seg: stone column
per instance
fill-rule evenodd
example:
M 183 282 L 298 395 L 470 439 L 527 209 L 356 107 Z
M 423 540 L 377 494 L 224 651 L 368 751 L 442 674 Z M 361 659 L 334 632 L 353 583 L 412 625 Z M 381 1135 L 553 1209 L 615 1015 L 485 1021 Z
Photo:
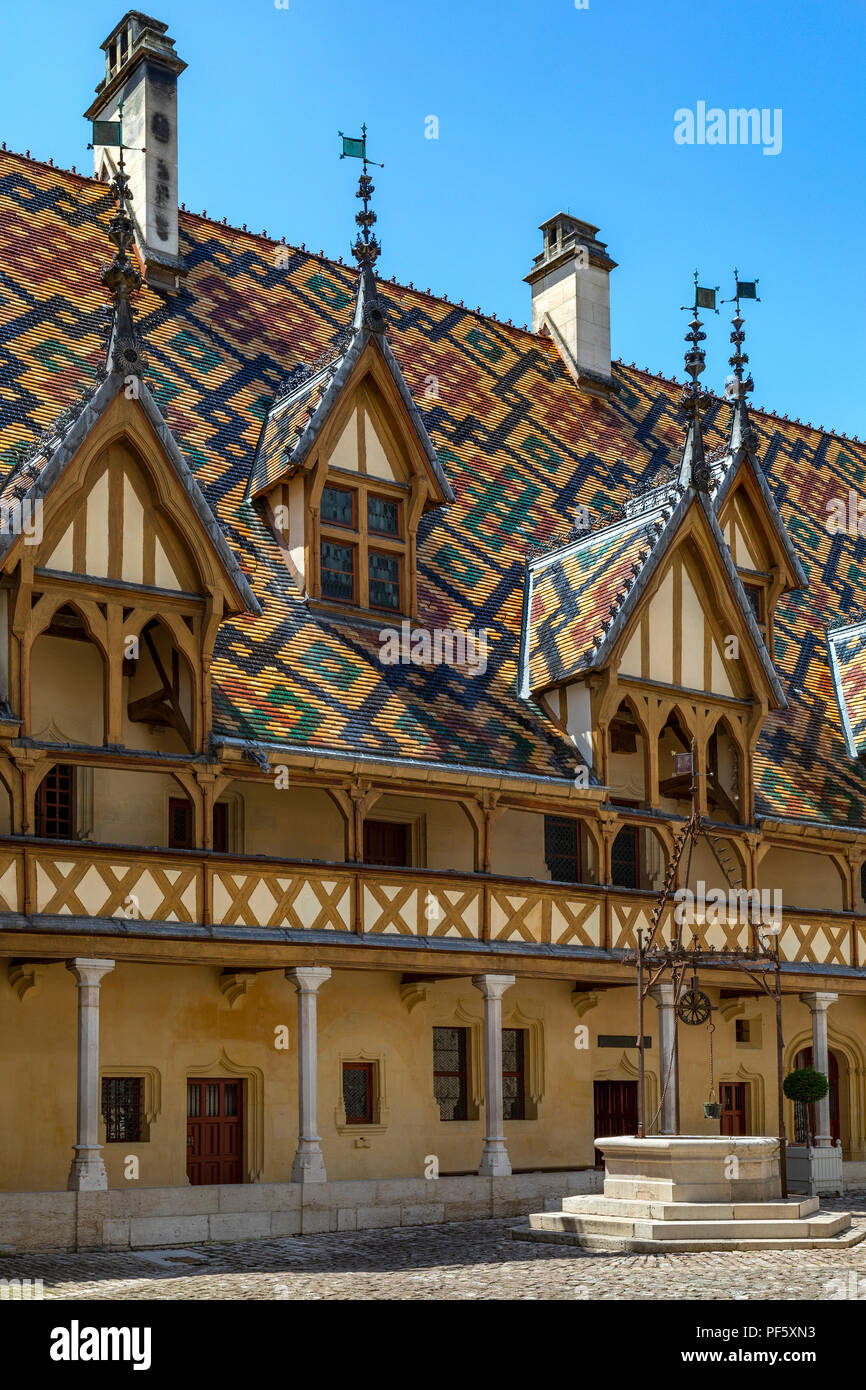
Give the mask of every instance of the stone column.
M 677 1127 L 678 1066 L 676 1052 L 676 1026 L 675 993 L 673 981 L 669 979 L 661 979 L 647 991 L 657 1004 L 659 1045 L 659 1079 L 661 1104 L 660 1117 L 660 1134 L 675 1134 Z
M 66 1189 L 73 1191 L 106 1191 L 108 1184 L 99 1137 L 100 1089 L 99 1082 L 99 997 L 102 977 L 114 968 L 115 960 L 96 958 L 75 958 L 66 962 L 67 969 L 75 976 L 78 991 L 77 1010 L 77 1139 Z
M 811 1014 L 812 1034 L 813 1068 L 829 1079 L 828 1016 L 829 1007 L 838 1000 L 838 994 L 827 992 L 801 993 L 800 1000 L 809 1007 Z M 815 1117 L 817 1133 L 814 1137 L 815 1147 L 829 1147 L 832 1143 L 830 1121 L 830 1094 L 828 1089 L 827 1095 L 820 1101 L 815 1102 Z
M 286 978 L 294 984 L 298 994 L 298 1044 L 299 1139 L 291 1173 L 291 1181 L 305 1183 L 327 1181 L 317 1121 L 317 1075 L 318 1059 L 317 1036 L 317 993 L 320 986 L 331 977 L 331 969 L 324 967 L 300 967 L 285 971 Z
M 506 1148 L 503 1127 L 503 1102 L 502 997 L 507 989 L 515 983 L 515 975 L 490 975 L 473 976 L 472 983 L 484 996 L 485 1092 L 485 1123 L 486 1131 L 479 1175 L 486 1176 L 509 1176 L 512 1171 Z

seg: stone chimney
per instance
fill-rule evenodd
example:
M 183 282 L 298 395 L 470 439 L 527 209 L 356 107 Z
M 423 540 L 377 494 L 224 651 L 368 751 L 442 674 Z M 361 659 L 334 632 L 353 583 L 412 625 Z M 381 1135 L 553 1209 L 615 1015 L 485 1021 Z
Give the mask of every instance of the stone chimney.
M 592 395 L 607 395 L 616 389 L 611 376 L 609 273 L 617 264 L 607 255 L 606 244 L 598 240 L 598 227 L 561 212 L 541 225 L 544 240 L 543 249 L 534 259 L 532 271 L 525 278 L 532 291 L 532 331 L 548 333 L 555 343 L 577 385 Z
M 121 101 L 125 152 L 124 157 L 132 195 L 131 213 L 135 226 L 136 244 L 146 267 L 148 283 L 155 288 L 176 291 L 186 268 L 179 253 L 178 211 L 177 76 L 188 66 L 174 53 L 174 41 L 167 36 L 167 25 L 138 11 L 128 11 L 101 46 L 106 56 L 106 75 L 96 89 L 96 98 L 84 115 L 90 120 L 116 121 Z M 97 177 L 111 176 L 117 165 L 118 149 L 99 145 L 94 147 L 94 172 Z

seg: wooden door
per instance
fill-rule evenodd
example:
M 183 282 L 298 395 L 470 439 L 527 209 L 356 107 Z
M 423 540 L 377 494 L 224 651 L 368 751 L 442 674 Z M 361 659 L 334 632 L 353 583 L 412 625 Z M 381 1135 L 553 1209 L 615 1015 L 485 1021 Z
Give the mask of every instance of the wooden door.
M 243 1146 L 242 1081 L 219 1078 L 197 1079 L 187 1081 L 187 1174 L 191 1185 L 243 1182 Z
M 720 1135 L 747 1135 L 747 1083 L 735 1083 L 727 1082 L 720 1084 L 720 1101 L 722 1105 L 722 1114 L 720 1122 Z
M 638 1118 L 638 1081 L 619 1081 L 601 1080 L 594 1082 L 594 1137 L 599 1138 L 636 1134 Z M 596 1166 L 603 1166 L 603 1155 L 596 1149 Z
M 409 866 L 409 826 L 403 823 L 369 820 L 364 822 L 364 859 L 365 863 L 389 866 Z

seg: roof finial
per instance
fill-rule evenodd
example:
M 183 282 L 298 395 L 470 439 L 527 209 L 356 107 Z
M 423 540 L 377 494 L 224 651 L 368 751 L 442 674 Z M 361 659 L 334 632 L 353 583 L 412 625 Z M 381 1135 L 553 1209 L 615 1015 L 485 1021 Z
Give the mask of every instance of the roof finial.
M 144 356 L 141 343 L 135 329 L 130 298 L 141 287 L 142 279 L 138 266 L 129 254 L 134 242 L 134 228 L 126 205 L 132 200 L 124 164 L 122 134 L 119 139 L 119 166 L 111 182 L 117 201 L 117 207 L 109 222 L 108 234 L 116 249 L 112 263 L 102 266 L 101 281 L 113 297 L 113 309 L 108 335 L 108 345 L 104 370 L 106 374 L 117 372 L 127 375 L 141 375 L 144 365 Z
M 684 386 L 679 404 L 680 409 L 687 419 L 687 431 L 679 472 L 680 487 L 692 486 L 699 490 L 707 490 L 709 482 L 709 471 L 705 458 L 701 422 L 701 417 L 708 407 L 710 398 L 701 388 L 698 379 L 705 369 L 705 353 L 700 345 L 706 338 L 698 312 L 702 308 L 718 313 L 714 302 L 718 286 L 714 288 L 703 287 L 698 284 L 698 270 L 694 271 L 695 298 L 692 306 L 680 306 L 693 314 L 685 340 L 689 346 L 685 355 L 685 371 L 692 380 Z
M 758 281 L 740 281 L 735 267 L 735 295 L 727 303 L 734 302 L 736 307 L 732 323 L 733 330 L 729 338 L 735 349 L 728 361 L 733 368 L 733 375 L 726 380 L 725 395 L 734 405 L 729 442 L 729 449 L 732 454 L 742 447 L 753 450 L 757 444 L 757 436 L 749 418 L 746 394 L 753 390 L 754 383 L 751 374 L 744 378 L 744 369 L 749 360 L 748 355 L 741 350 L 746 337 L 743 331 L 744 321 L 740 314 L 740 298 L 750 298 L 760 302 L 756 290 Z
M 359 158 L 364 162 L 356 195 L 364 205 L 354 218 L 361 229 L 350 249 L 360 268 L 360 279 L 354 319 L 355 328 L 367 327 L 373 333 L 383 333 L 385 326 L 385 318 L 377 294 L 374 267 L 381 252 L 381 245 L 372 230 L 378 217 L 369 205 L 375 187 L 368 173 L 368 165 L 385 166 L 369 159 L 366 150 L 366 125 L 362 124 L 361 138 L 347 137 L 339 131 L 343 147 L 340 158 L 350 157 Z

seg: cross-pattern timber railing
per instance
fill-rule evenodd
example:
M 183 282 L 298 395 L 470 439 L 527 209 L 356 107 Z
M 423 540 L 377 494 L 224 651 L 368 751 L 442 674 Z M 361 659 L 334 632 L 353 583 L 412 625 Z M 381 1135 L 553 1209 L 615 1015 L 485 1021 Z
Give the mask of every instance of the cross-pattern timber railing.
M 372 935 L 446 938 L 621 950 L 635 947 L 637 929 L 648 930 L 655 894 L 595 886 L 576 886 L 486 875 L 204 854 L 197 852 L 98 846 L 87 843 L 9 839 L 0 839 L 0 915 L 70 916 L 238 927 L 259 927 Z M 850 914 L 792 910 L 784 912 L 780 941 L 782 960 L 834 966 L 866 966 L 866 919 Z M 746 923 L 727 922 L 697 928 L 703 950 L 749 946 Z M 662 936 L 671 939 L 672 905 L 662 918 Z

